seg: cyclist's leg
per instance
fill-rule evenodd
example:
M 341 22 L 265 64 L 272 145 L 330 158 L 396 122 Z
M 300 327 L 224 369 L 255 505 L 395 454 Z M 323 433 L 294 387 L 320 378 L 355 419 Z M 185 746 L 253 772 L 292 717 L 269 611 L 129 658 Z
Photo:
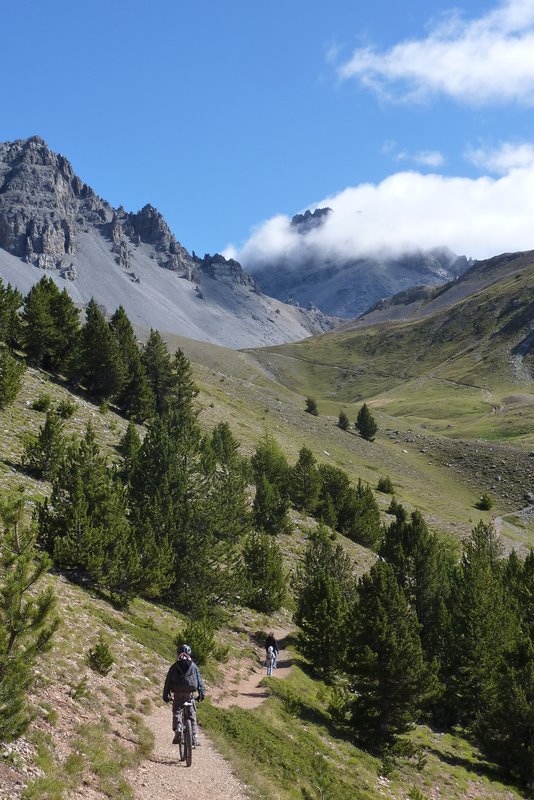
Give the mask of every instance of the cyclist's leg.
M 176 731 L 177 725 L 177 721 L 178 711 L 181 706 L 181 701 L 179 697 L 175 694 L 173 697 L 172 708 L 172 727 L 173 731 Z
M 190 701 L 191 699 L 190 715 L 192 731 L 193 743 L 196 747 L 199 741 L 198 736 L 197 710 L 196 712 L 196 702 L 193 694 L 191 694 Z

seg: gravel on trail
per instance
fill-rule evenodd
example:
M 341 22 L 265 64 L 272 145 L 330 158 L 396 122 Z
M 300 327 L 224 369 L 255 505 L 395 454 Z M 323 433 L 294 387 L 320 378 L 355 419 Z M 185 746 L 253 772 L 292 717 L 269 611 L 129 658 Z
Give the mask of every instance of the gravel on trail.
M 213 797 L 219 800 L 248 800 L 249 796 L 245 788 L 234 774 L 229 764 L 215 749 L 201 729 L 199 730 L 200 746 L 194 749 L 192 766 L 188 768 L 179 759 L 179 747 L 172 744 L 171 711 L 170 706 L 158 709 L 148 722 L 155 736 L 155 747 L 152 756 L 139 767 L 135 776 L 130 776 L 136 800 L 171 800 L 186 797 L 190 800 L 208 800 Z

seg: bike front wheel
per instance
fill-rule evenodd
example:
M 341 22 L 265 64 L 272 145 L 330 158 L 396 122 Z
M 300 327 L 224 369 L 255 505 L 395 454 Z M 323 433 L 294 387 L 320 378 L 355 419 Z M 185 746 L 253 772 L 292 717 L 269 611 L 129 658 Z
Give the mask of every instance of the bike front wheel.
M 188 719 L 185 724 L 184 732 L 183 736 L 184 746 L 184 758 L 187 767 L 190 767 L 192 763 L 192 749 L 193 751 L 192 742 L 193 739 L 192 734 L 192 728 L 191 721 L 192 720 Z

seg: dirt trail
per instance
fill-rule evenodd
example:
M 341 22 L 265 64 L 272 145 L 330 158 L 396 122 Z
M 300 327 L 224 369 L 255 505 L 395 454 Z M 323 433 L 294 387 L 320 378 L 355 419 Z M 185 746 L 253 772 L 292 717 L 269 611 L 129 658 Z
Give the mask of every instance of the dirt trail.
M 246 709 L 251 709 L 260 705 L 267 697 L 266 690 L 259 684 L 266 675 L 266 669 L 264 665 L 265 651 L 257 646 L 257 662 L 250 660 L 249 667 L 250 671 L 245 677 L 241 677 L 235 685 L 225 684 L 224 693 L 214 699 L 214 704 L 223 708 L 227 708 L 233 705 Z M 274 628 L 273 632 L 280 648 L 277 661 L 277 667 L 272 676 L 279 678 L 286 678 L 291 668 L 291 662 L 284 648 L 286 637 L 291 633 L 293 629 L 279 628 Z
M 208 800 L 215 797 L 219 800 L 248 800 L 249 796 L 245 786 L 237 779 L 228 763 L 215 749 L 201 728 L 198 733 L 202 744 L 193 751 L 193 765 L 189 769 L 179 761 L 179 748 L 172 744 L 171 711 L 168 706 L 156 710 L 147 722 L 156 737 L 153 755 L 139 767 L 130 779 L 136 800 L 174 800 L 185 796 L 190 800 Z M 267 695 L 259 683 L 267 672 L 262 664 L 263 650 L 257 646 L 257 662 L 252 660 L 246 665 L 251 671 L 244 677 L 233 683 L 230 670 L 229 679 L 218 698 L 214 698 L 214 703 L 220 707 L 227 708 L 233 704 L 246 709 L 258 707 Z M 274 633 L 281 648 L 275 675 L 279 678 L 285 678 L 290 671 L 291 663 L 283 648 L 285 638 L 292 632 L 287 629 L 274 629 Z

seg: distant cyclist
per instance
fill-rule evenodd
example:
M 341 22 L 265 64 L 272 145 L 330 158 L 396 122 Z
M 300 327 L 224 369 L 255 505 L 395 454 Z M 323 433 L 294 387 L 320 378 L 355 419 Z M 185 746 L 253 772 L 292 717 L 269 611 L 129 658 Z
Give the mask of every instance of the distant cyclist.
M 267 667 L 267 676 L 272 676 L 272 671 L 275 666 L 275 654 L 272 646 L 269 646 L 267 650 L 265 666 Z
M 266 654 L 267 656 L 270 647 L 272 648 L 274 655 L 274 662 L 272 666 L 275 669 L 277 665 L 276 662 L 279 650 L 277 642 L 274 636 L 274 632 L 272 630 L 266 638 L 265 642 L 265 646 Z
M 203 700 L 205 695 L 204 685 L 198 667 L 193 661 L 191 655 L 191 648 L 186 643 L 178 646 L 177 658 L 168 671 L 165 681 L 163 692 L 163 702 L 170 702 L 172 692 L 173 708 L 173 715 L 172 728 L 175 733 L 173 744 L 179 744 L 179 736 L 177 730 L 177 713 L 186 701 L 192 702 L 190 713 L 192 725 L 193 743 L 194 747 L 199 744 L 198 735 L 198 730 L 194 692 L 198 692 L 198 700 Z

